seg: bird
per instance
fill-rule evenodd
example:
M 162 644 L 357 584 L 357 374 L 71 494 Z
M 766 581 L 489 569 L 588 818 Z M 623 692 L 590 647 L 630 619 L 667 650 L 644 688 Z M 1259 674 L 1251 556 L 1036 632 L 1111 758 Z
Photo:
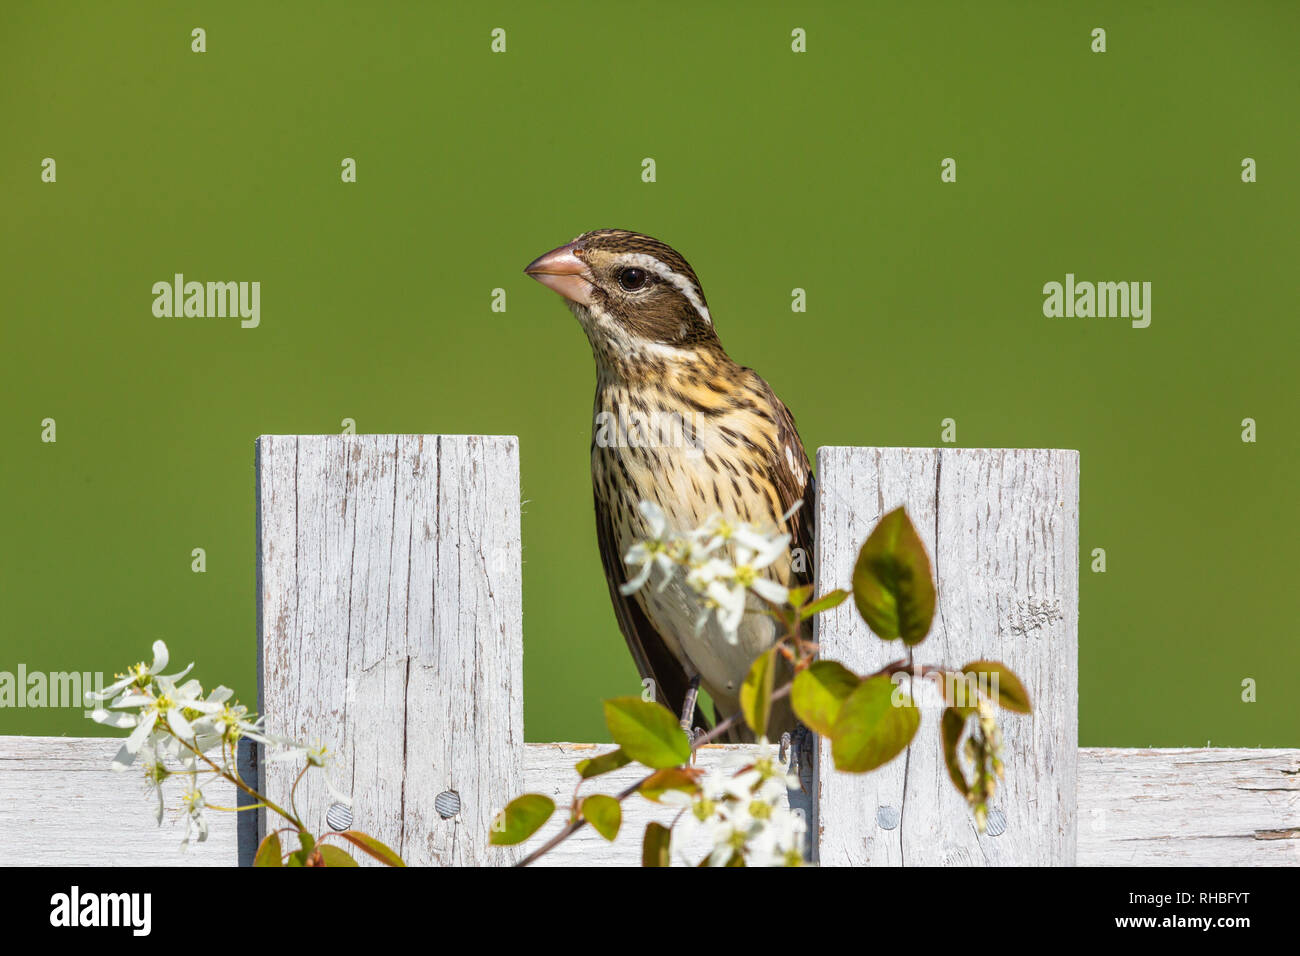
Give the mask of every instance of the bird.
M 732 360 L 720 341 L 700 280 L 685 258 L 665 242 L 624 228 L 589 231 L 533 260 L 523 271 L 561 296 L 586 334 L 595 361 L 596 383 L 590 453 L 597 540 L 615 616 L 641 678 L 649 681 L 659 702 L 680 716 L 683 729 L 696 736 L 711 728 L 697 695 L 702 686 L 714 703 L 714 722 L 738 713 L 741 687 L 755 658 L 779 639 L 781 626 L 769 614 L 745 613 L 733 644 L 712 616 L 701 621 L 697 596 L 680 578 L 624 594 L 628 573 L 623 559 L 631 545 L 651 535 L 641 501 L 652 502 L 675 529 L 692 529 L 715 517 L 790 534 L 790 551 L 760 572 L 789 589 L 811 584 L 815 481 L 792 414 L 759 373 Z M 787 700 L 774 702 L 767 730 L 771 738 L 797 729 Z M 646 424 L 681 421 L 682 441 L 672 441 Z M 750 741 L 754 735 L 737 720 L 722 739 Z M 761 612 L 762 602 L 750 596 L 747 611 Z M 788 680 L 790 664 L 777 658 Z

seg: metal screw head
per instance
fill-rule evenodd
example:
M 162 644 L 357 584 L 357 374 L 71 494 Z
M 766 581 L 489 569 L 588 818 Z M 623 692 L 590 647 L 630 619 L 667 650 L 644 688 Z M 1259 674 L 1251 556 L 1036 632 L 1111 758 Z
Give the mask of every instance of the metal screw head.
M 899 825 L 900 819 L 900 815 L 898 810 L 891 806 L 882 806 L 878 808 L 876 816 L 877 823 L 882 829 L 889 830 L 893 830 Z
M 334 803 L 327 812 L 326 819 L 327 825 L 333 830 L 340 831 L 349 829 L 353 822 L 353 816 L 350 807 L 341 803 Z
M 986 832 L 989 836 L 994 837 L 998 836 L 1005 832 L 1007 827 L 1007 822 L 1006 817 L 1003 811 L 999 809 L 990 809 L 987 815 L 986 822 Z
M 447 790 L 437 795 L 435 799 L 435 809 L 443 819 L 447 819 L 459 813 L 461 808 L 461 801 L 457 791 Z

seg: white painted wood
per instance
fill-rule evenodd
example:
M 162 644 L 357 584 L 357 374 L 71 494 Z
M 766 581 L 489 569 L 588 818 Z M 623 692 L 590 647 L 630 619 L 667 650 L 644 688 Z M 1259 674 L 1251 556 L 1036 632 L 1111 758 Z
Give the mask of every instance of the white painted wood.
M 1084 748 L 1079 751 L 1079 863 L 1084 865 L 1195 866 L 1236 865 L 1300 865 L 1300 750 L 1229 749 L 1151 750 Z M 183 852 L 175 791 L 169 790 L 168 814 L 159 828 L 140 777 L 107 770 L 120 741 L 107 738 L 0 737 L 0 865 L 85 865 L 234 866 L 238 853 L 235 816 L 227 813 L 210 812 L 210 839 Z M 639 865 L 640 839 L 650 818 L 668 822 L 663 809 L 639 797 L 626 803 L 624 830 L 613 845 L 585 829 L 536 865 Z M 611 744 L 526 744 L 520 792 L 544 792 L 564 807 L 572 797 L 577 760 L 612 749 Z M 615 792 L 637 778 L 633 767 L 585 783 L 583 793 Z M 737 745 L 703 747 L 698 765 L 708 767 L 738 749 Z M 211 802 L 227 805 L 234 797 L 228 784 L 209 791 Z M 524 847 L 539 846 L 560 824 L 558 817 Z
M 474 865 L 503 860 L 487 843 L 490 822 L 508 794 L 522 790 L 522 645 L 518 447 L 514 437 L 377 435 L 373 436 L 263 436 L 258 442 L 260 708 L 274 732 L 340 749 L 331 782 L 351 798 L 354 825 L 398 850 L 410 864 Z M 309 827 L 322 828 L 333 798 L 315 772 L 298 788 L 297 805 Z M 288 801 L 295 765 L 263 764 L 270 798 Z M 447 820 L 435 810 L 435 798 L 449 791 L 459 796 L 461 811 Z
M 181 787 L 177 784 L 164 786 L 165 812 L 161 827 L 155 820 L 156 801 L 148 794 L 142 774 L 129 771 L 113 772 L 109 767 L 122 739 L 0 736 L 0 864 L 7 866 L 44 865 L 102 866 L 123 865 L 179 866 L 234 866 L 238 857 L 234 815 L 211 813 L 209 839 L 182 849 L 184 824 L 179 807 Z M 224 806 L 234 806 L 235 786 L 222 782 L 205 790 L 209 802 Z
M 1077 451 L 826 447 L 819 449 L 815 568 L 818 593 L 849 586 L 860 547 L 883 514 L 903 504 L 930 554 L 938 585 L 938 604 L 931 635 L 913 650 L 916 663 L 960 665 L 978 659 L 1001 660 L 1023 678 L 1036 708 L 1032 716 L 1006 714 L 1001 721 L 1006 748 L 1006 779 L 993 806 L 1005 816 L 1005 833 L 978 836 L 968 808 L 947 777 L 939 740 L 940 697 L 931 681 L 912 681 L 914 696 L 923 709 L 921 728 L 909 749 L 883 768 L 861 776 L 834 771 L 828 741 L 821 741 L 816 776 L 820 862 L 825 865 L 1070 865 L 1076 858 L 1078 464 Z M 821 654 L 866 674 L 908 654 L 900 641 L 886 642 L 872 635 L 851 600 L 818 619 Z
M 585 827 L 537 861 L 533 866 L 640 866 L 642 842 L 646 825 L 653 821 L 669 827 L 680 809 L 657 803 L 635 794 L 623 801 L 623 821 L 618 837 L 611 844 L 589 827 Z M 547 795 L 555 801 L 557 809 L 550 821 L 524 845 L 525 853 L 541 845 L 565 825 L 579 778 L 574 768 L 577 761 L 614 750 L 614 744 L 553 743 L 526 745 L 524 772 L 526 792 Z M 705 745 L 697 751 L 696 767 L 706 770 L 741 766 L 758 745 Z M 650 772 L 638 765 L 630 765 L 584 782 L 579 793 L 584 796 L 596 793 L 615 795 Z M 672 851 L 674 866 L 680 863 L 679 854 L 696 863 L 708 855 L 712 848 L 706 839 L 682 840 L 675 831 Z M 777 747 L 764 748 L 775 756 Z
M 1079 751 L 1079 864 L 1097 866 L 1300 866 L 1300 751 L 1275 749 L 1177 749 L 1143 750 L 1087 749 Z
M 353 796 L 354 824 L 396 847 L 412 864 L 505 864 L 522 853 L 486 845 L 490 821 L 501 804 L 523 792 L 544 792 L 565 807 L 577 782 L 573 763 L 611 745 L 522 743 L 518 457 L 515 439 L 435 436 L 262 437 L 258 444 L 260 703 L 276 731 L 342 745 L 334 779 Z M 1300 750 L 1076 750 L 1078 458 L 1076 452 L 829 448 L 819 453 L 818 589 L 847 585 L 856 551 L 881 513 L 905 503 L 935 562 L 941 597 L 934 633 L 916 652 L 918 662 L 960 664 L 979 656 L 1004 660 L 1023 676 L 1037 706 L 1033 718 L 1006 715 L 1007 780 L 1000 803 L 1008 824 L 1004 834 L 978 838 L 942 767 L 933 710 L 908 754 L 872 775 L 819 774 L 813 798 L 820 802 L 822 863 L 1074 863 L 1090 864 L 1295 865 L 1300 861 Z M 211 813 L 209 840 L 182 853 L 175 790 L 160 829 L 140 777 L 108 770 L 118 739 L 0 737 L 0 864 L 221 865 L 248 862 L 254 838 L 238 835 L 236 814 Z M 614 845 L 586 830 L 546 859 L 549 864 L 636 865 L 645 822 L 671 818 L 665 809 L 638 797 L 625 803 L 626 823 Z M 824 652 L 862 671 L 902 655 L 869 634 L 849 602 L 827 617 L 821 636 Z M 310 776 L 297 801 L 308 823 L 320 829 L 332 798 Z M 584 792 L 611 792 L 636 779 L 633 767 L 586 783 Z M 445 789 L 459 793 L 462 810 L 444 821 L 432 804 Z M 274 764 L 266 776 L 273 796 L 287 795 L 291 768 Z M 735 746 L 703 747 L 700 766 L 727 759 Z M 209 791 L 209 802 L 231 805 L 237 796 L 224 784 Z M 902 810 L 900 826 L 880 826 L 880 806 Z M 560 813 L 522 852 L 562 825 Z

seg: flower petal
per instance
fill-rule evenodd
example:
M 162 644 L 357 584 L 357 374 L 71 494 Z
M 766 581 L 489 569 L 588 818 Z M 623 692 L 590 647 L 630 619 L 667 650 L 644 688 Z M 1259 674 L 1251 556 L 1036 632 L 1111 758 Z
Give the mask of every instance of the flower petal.
M 783 605 L 788 602 L 789 592 L 787 588 L 769 579 L 760 577 L 753 581 L 751 588 L 757 595 L 774 604 Z
M 115 696 L 134 681 L 133 677 L 128 676 L 120 679 L 114 683 L 97 692 L 93 691 L 87 691 L 84 696 L 89 700 L 107 700 Z
M 618 587 L 623 595 L 629 595 L 640 589 L 648 581 L 653 566 L 652 562 L 648 561 L 642 565 L 640 570 L 636 576 Z
M 655 539 L 661 538 L 667 526 L 667 519 L 660 507 L 652 501 L 643 500 L 638 504 L 638 509 L 647 521 L 651 537 Z
M 100 724 L 118 729 L 122 729 L 136 726 L 140 719 L 138 714 L 119 713 L 98 708 L 92 712 L 91 719 Z
M 173 707 L 166 712 L 168 723 L 175 735 L 181 740 L 192 741 L 195 735 L 194 729 L 182 712 L 180 707 Z

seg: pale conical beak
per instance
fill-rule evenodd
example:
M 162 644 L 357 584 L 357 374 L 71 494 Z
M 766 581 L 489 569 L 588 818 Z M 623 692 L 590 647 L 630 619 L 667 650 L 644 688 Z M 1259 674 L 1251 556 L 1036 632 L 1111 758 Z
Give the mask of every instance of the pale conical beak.
M 592 285 L 588 268 L 576 254 L 576 243 L 570 243 L 553 250 L 536 259 L 525 268 L 525 273 L 569 300 L 584 305 L 589 304 L 591 300 Z

